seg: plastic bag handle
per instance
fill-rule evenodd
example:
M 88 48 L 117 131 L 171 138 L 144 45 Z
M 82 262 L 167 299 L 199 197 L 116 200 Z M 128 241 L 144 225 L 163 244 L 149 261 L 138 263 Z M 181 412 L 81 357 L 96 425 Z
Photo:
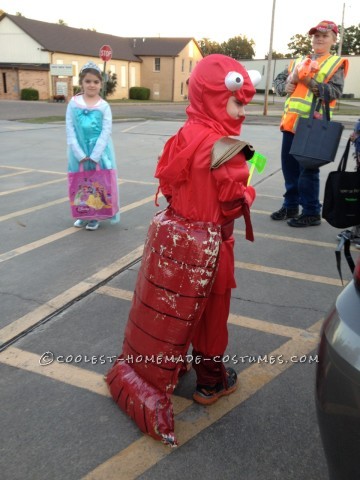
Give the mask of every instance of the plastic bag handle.
M 83 159 L 78 163 L 80 163 L 79 168 L 79 172 L 84 172 L 84 162 L 87 161 L 91 161 L 96 164 L 96 170 L 98 171 L 100 170 L 100 166 L 98 162 L 96 162 L 90 158 L 85 158 L 87 159 Z
M 342 172 L 346 171 L 347 163 L 349 152 L 351 142 L 350 137 L 347 142 L 345 150 L 342 156 L 337 170 L 341 172 Z

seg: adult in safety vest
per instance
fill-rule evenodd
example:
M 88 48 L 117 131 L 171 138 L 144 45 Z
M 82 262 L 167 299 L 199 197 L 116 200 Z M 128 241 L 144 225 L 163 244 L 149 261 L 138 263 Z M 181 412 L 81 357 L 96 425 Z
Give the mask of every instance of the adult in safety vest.
M 334 22 L 324 20 L 308 31 L 312 39 L 313 54 L 298 58 L 291 62 L 287 70 L 281 73 L 275 78 L 274 87 L 276 94 L 282 96 L 287 95 L 280 127 L 283 134 L 281 153 L 282 170 L 285 184 L 284 200 L 281 208 L 271 214 L 271 219 L 278 221 L 287 220 L 287 224 L 292 227 L 305 227 L 321 225 L 321 205 L 319 200 L 320 184 L 319 168 L 309 169 L 301 167 L 296 159 L 290 152 L 299 117 L 309 117 L 313 96 L 319 97 L 322 90 L 322 84 L 326 84 L 330 97 L 330 116 L 333 112 L 337 99 L 341 96 L 348 67 L 348 61 L 336 55 L 331 55 L 330 50 L 337 40 L 338 28 Z M 302 207 L 301 214 L 298 208 Z

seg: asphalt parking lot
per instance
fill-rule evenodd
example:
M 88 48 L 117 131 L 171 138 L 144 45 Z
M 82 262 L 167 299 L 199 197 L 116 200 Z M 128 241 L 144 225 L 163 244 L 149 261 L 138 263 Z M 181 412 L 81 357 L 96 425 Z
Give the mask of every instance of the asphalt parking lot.
M 243 219 L 236 222 L 236 269 L 237 287 L 233 292 L 229 322 L 230 340 L 228 349 L 229 363 L 238 371 L 240 384 L 236 393 L 205 409 L 192 401 L 195 378 L 192 371 L 181 380 L 173 396 L 176 432 L 180 446 L 173 450 L 141 434 L 134 423 L 122 413 L 109 397 L 103 377 L 120 351 L 147 228 L 154 213 L 164 206 L 156 207 L 153 201 L 157 186 L 153 174 L 157 155 L 165 142 L 182 124 L 184 106 L 173 111 L 164 108 L 155 120 L 140 109 L 130 117 L 113 123 L 113 136 L 118 163 L 121 209 L 121 223 L 117 225 L 103 223 L 97 232 L 73 229 L 67 197 L 65 128 L 63 123 L 32 124 L 18 121 L 34 113 L 34 108 L 5 115 L 1 101 L 0 130 L 1 151 L 0 170 L 0 222 L 1 226 L 0 259 L 0 401 L 3 406 L 0 421 L 0 470 L 2 480 L 145 479 L 175 479 L 304 480 L 328 480 L 328 475 L 316 420 L 314 400 L 314 378 L 318 340 L 323 317 L 342 288 L 335 262 L 336 230 L 323 221 L 321 227 L 294 229 L 269 219 L 270 213 L 281 205 L 283 189 L 279 155 L 281 136 L 275 120 L 245 122 L 241 137 L 254 145 L 268 160 L 265 172 L 252 178 L 258 194 L 252 210 L 255 243 L 245 242 Z M 354 117 L 347 120 L 338 155 L 344 150 Z M 54 115 L 53 105 L 42 104 L 43 116 Z M 321 168 L 322 192 L 327 174 L 334 166 Z M 352 277 L 343 260 L 344 282 Z

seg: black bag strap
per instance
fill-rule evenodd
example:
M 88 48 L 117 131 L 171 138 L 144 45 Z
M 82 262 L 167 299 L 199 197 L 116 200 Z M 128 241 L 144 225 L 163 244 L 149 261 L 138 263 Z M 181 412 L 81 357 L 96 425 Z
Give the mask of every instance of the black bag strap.
M 352 258 L 350 250 L 351 241 L 350 240 L 350 234 L 347 230 L 340 233 L 340 239 L 337 247 L 335 252 L 337 267 L 342 284 L 343 286 L 343 280 L 341 270 L 341 251 L 344 246 L 344 255 L 347 261 L 349 267 L 352 273 L 354 272 L 355 268 L 355 264 Z
M 323 116 L 325 116 L 327 121 L 330 121 L 330 94 L 329 87 L 327 84 L 323 83 L 319 83 L 318 85 L 319 91 L 319 97 L 321 101 L 322 99 Z
M 349 138 L 346 145 L 344 152 L 339 163 L 339 165 L 337 171 L 343 172 L 346 171 L 348 157 L 350 148 L 351 142 L 350 138 Z
M 322 117 L 323 127 L 326 129 L 330 120 L 330 105 L 329 107 L 330 100 L 330 96 L 328 84 L 320 83 L 318 84 L 319 92 L 319 97 L 313 96 L 309 118 L 308 125 L 310 128 L 314 120 L 315 111 L 318 112 L 322 109 Z

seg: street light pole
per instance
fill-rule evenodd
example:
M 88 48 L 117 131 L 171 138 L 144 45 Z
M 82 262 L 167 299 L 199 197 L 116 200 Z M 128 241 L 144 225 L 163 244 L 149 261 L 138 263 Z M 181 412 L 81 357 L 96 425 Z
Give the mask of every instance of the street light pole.
M 265 87 L 264 108 L 263 115 L 265 116 L 267 115 L 268 99 L 268 94 L 270 83 L 270 75 L 272 60 L 272 48 L 273 38 L 274 24 L 275 10 L 276 0 L 273 0 L 272 17 L 271 26 L 270 41 L 268 57 L 267 68 L 266 82 Z

